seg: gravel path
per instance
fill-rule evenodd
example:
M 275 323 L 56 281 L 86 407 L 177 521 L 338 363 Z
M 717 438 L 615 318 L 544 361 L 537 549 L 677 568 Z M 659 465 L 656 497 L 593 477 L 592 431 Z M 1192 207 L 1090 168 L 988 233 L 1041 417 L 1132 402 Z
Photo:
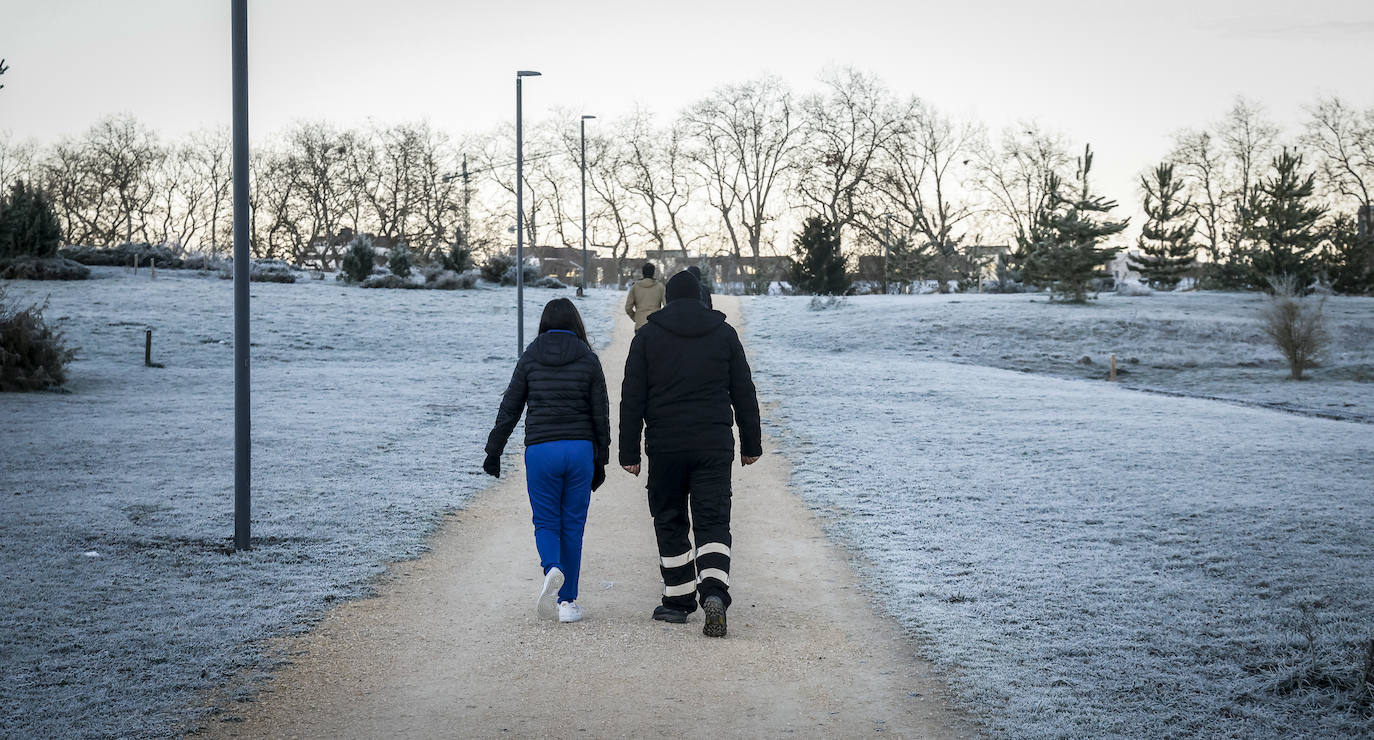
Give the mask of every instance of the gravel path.
M 540 578 L 521 466 L 507 459 L 508 476 L 473 500 L 435 535 L 430 555 L 394 566 L 395 577 L 379 587 L 379 597 L 339 606 L 312 632 L 280 643 L 290 660 L 253 703 L 231 704 L 202 731 L 216 737 L 546 736 L 551 737 L 702 736 L 854 736 L 878 732 L 901 737 L 970 737 L 978 734 L 972 721 L 950 705 L 943 683 L 894 623 L 876 616 L 843 553 L 826 540 L 816 520 L 787 486 L 789 468 L 766 437 L 763 461 L 735 473 L 733 595 L 728 637 L 718 640 L 702 637 L 700 611 L 685 625 L 667 625 L 648 618 L 661 590 L 643 480 L 612 469 L 607 484 L 594 495 L 585 542 L 581 602 L 588 613 L 582 623 L 566 625 L 536 621 L 532 607 Z M 614 408 L 632 327 L 622 316 L 604 360 Z M 722 296 L 718 301 L 734 317 L 739 304 Z

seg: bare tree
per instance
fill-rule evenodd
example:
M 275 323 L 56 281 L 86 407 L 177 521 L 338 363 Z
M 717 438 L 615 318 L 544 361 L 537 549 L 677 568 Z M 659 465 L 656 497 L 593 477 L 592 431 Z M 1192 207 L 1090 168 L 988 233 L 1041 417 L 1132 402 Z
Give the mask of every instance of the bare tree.
M 97 201 L 103 203 L 108 199 L 113 205 L 110 222 L 97 222 L 104 243 L 133 241 L 136 235 L 147 241 L 148 216 L 154 196 L 152 184 L 153 176 L 166 154 L 155 133 L 130 115 L 107 117 L 94 125 L 87 134 L 85 143 L 88 172 L 93 186 L 100 191 Z
M 778 78 L 767 77 L 752 81 L 719 88 L 705 99 L 691 106 L 682 118 L 685 128 L 692 140 L 689 155 L 699 168 L 705 182 L 711 204 L 719 213 L 730 237 L 735 258 L 740 258 L 740 236 L 735 229 L 737 223 L 756 265 L 760 256 L 765 229 L 774 216 L 773 197 L 782 186 L 784 178 L 795 163 L 795 154 L 801 143 L 801 119 L 796 113 L 791 93 Z
M 1204 239 L 1202 246 L 1212 263 L 1221 262 L 1225 253 L 1226 190 L 1224 164 L 1215 137 L 1208 131 L 1185 130 L 1176 134 L 1174 149 L 1168 159 L 1179 166 L 1179 173 L 1186 184 L 1188 208 L 1197 221 L 1197 231 Z
M 1366 206 L 1374 202 L 1371 198 L 1371 189 L 1374 185 L 1374 109 L 1360 111 L 1353 109 L 1337 96 L 1320 99 L 1308 109 L 1309 116 L 1302 142 L 1319 153 L 1319 164 L 1326 186 L 1332 193 L 1351 200 L 1358 206 Z
M 204 227 L 204 233 L 196 248 L 215 256 L 225 253 L 232 242 L 232 164 L 230 146 L 231 142 L 228 129 L 218 128 L 198 131 L 191 134 L 184 146 L 185 166 L 189 169 L 188 187 L 198 190 L 199 218 Z
M 670 237 L 674 240 L 678 249 L 686 250 L 700 235 L 690 240 L 684 236 L 684 211 L 690 203 L 694 188 L 688 173 L 683 147 L 684 132 L 679 125 L 666 131 L 655 128 L 651 113 L 639 108 L 619 126 L 616 135 L 626 144 L 627 190 L 642 202 L 640 210 L 645 220 L 639 226 L 660 249 L 667 249 Z
M 635 211 L 636 197 L 627 184 L 636 178 L 630 156 L 624 147 L 618 145 L 618 139 L 597 137 L 588 141 L 587 183 L 599 207 L 589 215 L 589 242 L 610 249 L 615 268 L 616 282 L 620 283 L 624 277 L 624 263 L 631 246 L 631 231 L 636 221 Z
M 1237 97 L 1217 129 L 1218 140 L 1227 159 L 1228 171 L 1226 239 L 1233 251 L 1245 251 L 1245 243 L 1254 229 L 1253 203 L 1260 180 L 1261 168 L 1271 159 L 1278 137 L 1278 128 L 1266 119 L 1262 107 L 1242 97 Z
M 971 124 L 957 124 L 918 99 L 912 98 L 902 106 L 899 126 L 883 144 L 880 157 L 870 179 L 882 198 L 881 202 L 894 216 L 905 234 L 923 240 L 931 252 L 942 292 L 947 292 L 955 270 L 963 277 L 974 277 L 965 273 L 978 267 L 972 259 L 959 260 L 965 230 L 962 224 L 976 212 L 975 205 L 962 183 L 974 172 L 971 166 L 976 152 L 983 150 L 981 128 Z M 878 228 L 886 228 L 875 212 L 863 222 L 871 239 L 876 237 Z
M 803 100 L 804 123 L 802 143 L 798 152 L 800 174 L 797 190 L 809 206 L 835 225 L 840 234 L 858 218 L 863 209 L 860 200 L 870 184 L 870 173 L 881 150 L 900 129 L 902 124 L 885 88 L 876 78 L 850 68 L 829 72 L 824 79 L 825 90 Z
M 333 239 L 344 225 L 356 226 L 357 218 L 348 219 L 358 204 L 352 197 L 358 177 L 356 173 L 358 137 L 350 132 L 341 132 L 324 123 L 300 123 L 286 135 L 285 160 L 273 164 L 264 174 L 289 177 L 290 183 L 276 183 L 278 194 L 289 193 L 292 198 L 281 204 L 288 210 L 277 210 L 269 236 L 269 248 L 277 246 L 272 240 L 273 235 L 288 233 L 293 236 L 290 253 L 293 258 L 318 239 Z M 286 224 L 287 219 L 305 227 Z
M 0 131 L 0 187 L 7 187 L 19 180 L 32 181 L 37 180 L 37 145 L 31 140 L 18 142 L 9 131 Z
M 1004 131 L 999 146 L 986 145 L 975 148 L 976 175 L 975 184 L 990 199 L 990 205 L 1017 244 L 1030 243 L 1032 229 L 1040 216 L 1053 206 L 1054 193 L 1051 184 L 1053 177 L 1063 178 L 1071 161 L 1062 137 L 1043 130 L 1035 123 Z

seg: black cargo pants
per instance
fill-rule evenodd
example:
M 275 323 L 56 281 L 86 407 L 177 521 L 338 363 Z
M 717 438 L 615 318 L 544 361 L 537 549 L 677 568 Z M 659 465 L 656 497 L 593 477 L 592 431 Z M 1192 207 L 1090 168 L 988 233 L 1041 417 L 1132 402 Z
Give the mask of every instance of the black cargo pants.
M 649 508 L 654 521 L 664 588 L 662 601 L 664 605 L 691 613 L 699 601 L 711 595 L 721 596 L 727 608 L 731 602 L 728 592 L 730 562 L 731 468 L 734 458 L 733 451 L 659 453 L 649 457 L 647 481 Z

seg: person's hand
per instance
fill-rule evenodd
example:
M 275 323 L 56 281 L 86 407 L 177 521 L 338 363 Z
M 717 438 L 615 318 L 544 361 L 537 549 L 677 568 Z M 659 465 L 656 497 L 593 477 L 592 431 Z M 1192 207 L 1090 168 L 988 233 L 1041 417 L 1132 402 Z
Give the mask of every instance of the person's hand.
M 623 469 L 635 476 L 639 475 L 641 471 L 641 464 L 635 464 L 633 465 L 622 465 Z
M 591 484 L 591 490 L 595 491 L 606 481 L 606 473 L 604 464 L 600 465 L 596 465 L 595 467 Z
M 747 466 L 752 464 L 756 462 L 760 459 L 760 456 L 749 456 L 741 455 L 741 461 L 743 466 Z
M 488 454 L 483 463 L 483 470 L 488 474 L 499 479 L 501 467 L 499 455 L 494 455 Z

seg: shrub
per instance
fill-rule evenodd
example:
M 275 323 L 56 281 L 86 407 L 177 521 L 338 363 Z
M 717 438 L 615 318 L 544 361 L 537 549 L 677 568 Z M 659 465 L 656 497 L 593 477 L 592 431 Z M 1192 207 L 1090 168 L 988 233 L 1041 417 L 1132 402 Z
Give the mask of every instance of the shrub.
M 424 287 L 431 289 L 447 290 L 466 289 L 472 289 L 476 287 L 478 276 L 476 272 L 469 271 L 462 274 L 435 266 L 426 270 L 424 274 L 426 281 Z
M 471 251 L 467 246 L 465 240 L 454 244 L 446 251 L 440 254 L 440 264 L 444 270 L 456 273 L 464 273 L 472 267 Z
M 367 288 L 410 289 L 419 289 L 426 286 L 411 281 L 393 274 L 386 274 L 384 275 L 375 275 L 367 278 L 360 283 L 360 287 Z
M 91 273 L 89 268 L 73 261 L 59 257 L 19 256 L 0 260 L 0 279 L 53 280 L 72 280 L 87 279 Z
M 250 282 L 296 283 L 297 278 L 295 272 L 284 262 L 277 260 L 254 261 L 250 269 Z
M 376 253 L 369 238 L 360 235 L 351 242 L 342 262 L 342 274 L 347 282 L 360 283 L 364 281 L 371 275 L 376 264 Z
M 1303 298 L 1295 276 L 1286 275 L 1269 279 L 1272 292 L 1269 305 L 1262 312 L 1262 329 L 1288 361 L 1292 380 L 1301 380 L 1305 369 L 1317 366 L 1330 340 L 1323 311 L 1325 298 Z
M 1153 295 L 1153 289 L 1140 282 L 1132 280 L 1122 280 L 1117 282 L 1116 287 L 1117 294 L 1130 297 L 1140 297 Z
M 389 251 L 388 256 L 388 266 L 392 274 L 402 278 L 406 278 L 410 276 L 412 267 L 409 249 L 404 243 L 398 244 Z
M 497 254 L 490 257 L 481 267 L 481 276 L 483 280 L 495 283 L 503 283 L 505 275 L 513 268 L 514 260 L 508 256 L 501 254 Z
M 8 302 L 3 286 L 0 286 L 0 391 L 34 391 L 65 383 L 65 366 L 74 358 L 76 349 L 66 347 L 62 333 L 55 331 L 45 323 L 42 313 L 46 306 L 34 306 L 21 310 Z
M 169 247 L 163 244 L 155 245 L 127 242 L 112 249 L 105 249 L 89 246 L 76 246 L 66 247 L 59 250 L 61 256 L 79 263 L 92 266 L 132 266 L 136 263 L 143 267 L 151 262 L 160 268 L 174 269 L 184 267 L 184 261 L 175 255 Z
M 556 278 L 551 276 L 542 277 L 530 282 L 529 278 L 527 273 L 526 284 L 532 287 L 540 288 L 561 289 L 566 289 L 568 286 L 560 281 Z
M 16 181 L 7 197 L 0 197 L 0 258 L 24 256 L 43 257 L 55 257 L 61 238 L 61 229 L 54 209 L 49 198 L 43 191 L 29 187 L 23 181 Z

